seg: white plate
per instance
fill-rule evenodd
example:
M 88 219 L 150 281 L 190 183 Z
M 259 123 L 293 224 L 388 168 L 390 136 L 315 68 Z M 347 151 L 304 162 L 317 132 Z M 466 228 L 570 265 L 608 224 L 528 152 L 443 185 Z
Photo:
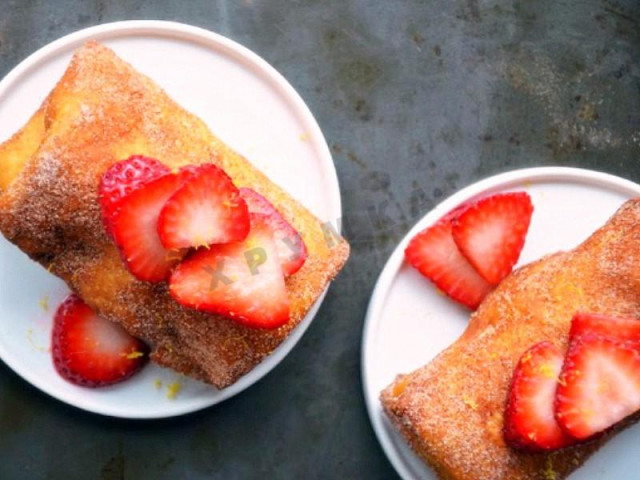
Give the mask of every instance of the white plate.
M 0 139 L 6 139 L 28 119 L 64 72 L 74 50 L 87 40 L 94 39 L 104 43 L 140 71 L 148 75 L 169 93 L 178 103 L 204 120 L 214 132 L 242 154 L 324 221 L 335 221 L 341 214 L 339 187 L 330 152 L 317 123 L 303 101 L 287 81 L 260 57 L 229 39 L 202 29 L 170 22 L 154 21 L 132 21 L 101 25 L 70 34 L 46 46 L 23 61 L 0 82 Z M 65 285 L 29 259 L 0 235 L 0 356 L 16 372 L 39 389 L 67 403 L 92 412 L 127 418 L 154 418 L 180 415 L 215 404 L 240 392 L 258 380 L 277 365 L 298 341 L 316 314 L 323 297 L 319 299 L 301 324 L 273 354 L 235 384 L 221 391 L 150 364 L 137 376 L 119 385 L 95 390 L 76 387 L 64 381 L 54 372 L 49 353 L 51 319 L 57 305 L 68 292 Z M 174 399 L 167 398 L 167 385 L 178 381 L 182 388 Z M 46 296 L 49 305 L 46 310 L 39 305 Z M 157 380 L 162 382 L 162 388 L 156 388 Z
M 430 283 L 404 261 L 404 249 L 412 237 L 459 204 L 483 194 L 523 189 L 531 195 L 534 206 L 534 213 L 519 265 L 526 264 L 548 253 L 574 248 L 599 227 L 629 198 L 640 195 L 640 185 L 608 174 L 572 168 L 548 167 L 521 170 L 498 175 L 469 186 L 445 200 L 419 221 L 404 238 L 392 254 L 378 280 L 369 305 L 363 336 L 362 365 L 363 387 L 369 415 L 377 436 L 387 456 L 401 477 L 406 480 L 436 480 L 436 475 L 410 449 L 383 413 L 378 398 L 381 391 L 400 373 L 408 373 L 424 365 L 449 345 L 463 332 L 468 320 L 468 311 L 438 293 Z M 640 424 L 618 435 L 570 477 L 574 480 L 635 479 L 640 468 L 640 458 L 637 454 L 637 446 L 640 441 Z

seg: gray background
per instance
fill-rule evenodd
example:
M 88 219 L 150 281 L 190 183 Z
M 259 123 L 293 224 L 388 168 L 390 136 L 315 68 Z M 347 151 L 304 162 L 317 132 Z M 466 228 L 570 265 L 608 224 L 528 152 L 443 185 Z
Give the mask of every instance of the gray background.
M 416 220 L 449 194 L 484 176 L 518 167 L 542 165 L 586 166 L 640 181 L 640 2 L 630 0 L 449 1 L 350 0 L 300 1 L 270 0 L 203 1 L 0 0 L 0 77 L 36 49 L 66 33 L 95 24 L 126 19 L 167 19 L 198 25 L 230 37 L 260 54 L 291 82 L 313 111 L 331 148 L 342 188 L 346 233 L 354 249 L 349 264 L 332 287 L 318 317 L 300 343 L 275 371 L 244 393 L 216 407 L 178 419 L 142 422 L 114 420 L 84 413 L 45 396 L 4 366 L 0 365 L 0 479 L 114 479 L 353 478 L 380 479 L 397 478 L 373 436 L 363 404 L 359 370 L 360 340 L 365 310 L 375 279 L 396 243 Z

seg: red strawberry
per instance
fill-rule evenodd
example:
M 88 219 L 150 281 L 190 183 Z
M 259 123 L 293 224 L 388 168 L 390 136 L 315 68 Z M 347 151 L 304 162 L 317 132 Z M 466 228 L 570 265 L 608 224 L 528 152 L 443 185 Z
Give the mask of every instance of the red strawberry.
M 265 216 L 265 220 L 273 235 L 278 255 L 283 271 L 286 276 L 292 275 L 298 271 L 304 263 L 307 257 L 307 251 L 306 246 L 302 238 L 297 231 L 293 228 L 267 199 L 253 190 L 248 188 L 240 188 L 240 194 L 247 204 L 250 213 L 257 213 Z
M 515 369 L 505 415 L 504 437 L 506 442 L 513 447 L 531 451 L 550 451 L 571 445 L 577 442 L 560 428 L 554 416 L 554 403 L 557 384 L 563 361 L 563 354 L 559 349 L 549 342 L 543 342 L 533 346 L 524 353 Z
M 113 384 L 127 379 L 141 368 L 147 360 L 148 348 L 144 343 L 126 333 L 122 327 L 97 315 L 76 294 L 71 294 L 60 306 L 55 315 L 52 336 L 52 353 L 54 366 L 62 377 L 75 384 L 87 387 L 98 387 Z
M 286 323 L 289 319 L 289 302 L 282 271 L 278 259 L 277 250 L 265 218 L 257 214 L 253 214 L 250 234 L 244 241 L 218 245 L 213 245 L 208 249 L 198 250 L 184 260 L 173 272 L 170 279 L 170 293 L 180 304 L 206 312 L 223 315 L 249 327 L 264 328 L 276 328 Z
M 483 278 L 493 285 L 499 283 L 505 276 L 509 274 L 516 263 L 523 247 L 533 211 L 533 207 L 529 195 L 523 192 L 498 194 L 483 198 L 470 205 L 458 216 L 453 221 L 453 237 L 458 248 Z
M 406 260 L 449 296 L 453 299 L 472 309 L 476 308 L 492 288 L 474 269 L 458 250 L 451 233 L 452 229 L 450 218 L 458 210 L 456 209 L 430 227 L 417 234 L 409 243 L 405 251 Z
M 123 258 L 129 271 L 138 279 L 151 282 L 157 282 L 167 279 L 171 270 L 183 256 L 183 251 L 165 249 L 161 242 L 157 231 L 158 217 L 167 200 L 176 192 L 182 183 L 181 175 L 168 174 L 150 182 L 125 197 L 120 201 L 118 210 L 112 219 L 114 240 L 121 252 Z
M 103 220 L 108 233 L 112 231 L 111 219 L 115 213 L 122 198 L 136 190 L 145 184 L 170 172 L 169 168 L 155 159 L 138 155 L 134 155 L 125 160 L 120 161 L 114 164 L 106 171 L 101 180 L 99 188 L 99 200 L 102 212 Z
M 566 432 L 575 438 L 584 439 L 607 429 L 640 409 L 640 352 L 637 347 L 627 343 L 593 335 L 584 335 L 571 342 L 565 359 L 557 389 L 555 407 L 557 421 Z
M 601 314 L 583 313 L 576 313 L 572 319 L 571 327 L 569 336 L 571 341 L 581 336 L 591 334 L 603 337 L 607 337 L 615 340 L 638 343 L 640 342 L 640 320 L 633 318 L 615 317 Z
M 250 226 L 248 208 L 232 181 L 224 171 L 212 164 L 201 165 L 195 174 L 190 173 L 180 188 L 167 202 L 163 208 L 158 221 L 158 232 L 164 248 L 173 249 L 204 246 L 240 241 L 247 236 Z

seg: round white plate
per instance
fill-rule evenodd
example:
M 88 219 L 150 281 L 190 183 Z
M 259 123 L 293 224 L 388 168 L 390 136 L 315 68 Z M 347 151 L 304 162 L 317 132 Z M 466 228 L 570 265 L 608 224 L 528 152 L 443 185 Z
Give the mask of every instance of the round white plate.
M 291 85 L 265 61 L 252 52 L 227 38 L 202 29 L 172 22 L 152 21 L 129 21 L 102 25 L 75 32 L 44 47 L 23 61 L 0 82 L 0 140 L 6 139 L 25 123 L 64 72 L 74 50 L 91 38 L 108 45 L 122 58 L 163 87 L 178 103 L 204 120 L 212 130 L 324 221 L 334 221 L 341 216 L 340 194 L 335 170 L 328 147 L 312 114 Z M 235 384 L 221 391 L 154 365 L 149 365 L 134 378 L 115 386 L 95 390 L 76 387 L 61 379 L 54 371 L 49 352 L 51 320 L 56 307 L 68 292 L 66 285 L 29 259 L 0 235 L 0 357 L 16 372 L 39 389 L 65 402 L 86 410 L 112 416 L 131 418 L 157 418 L 184 414 L 215 404 L 244 390 L 273 369 L 296 344 L 316 314 L 323 297 L 319 299 L 301 324 L 273 354 Z M 178 385 L 180 389 L 173 399 L 169 398 Z
M 469 312 L 437 292 L 430 282 L 404 261 L 404 249 L 412 237 L 461 203 L 485 194 L 517 190 L 527 191 L 531 196 L 534 206 L 534 213 L 524 248 L 518 265 L 526 264 L 546 254 L 575 247 L 599 227 L 629 198 L 640 195 L 640 185 L 608 174 L 572 168 L 547 167 L 520 170 L 498 175 L 469 186 L 445 200 L 419 221 L 404 238 L 392 254 L 378 280 L 369 305 L 363 335 L 362 370 L 364 393 L 370 418 L 377 436 L 387 456 L 401 477 L 406 480 L 436 480 L 436 474 L 414 454 L 383 413 L 379 401 L 380 392 L 400 373 L 408 373 L 426 364 L 459 336 L 467 325 Z M 640 468 L 640 458 L 637 454 L 637 446 L 640 441 L 640 424 L 619 434 L 570 477 L 574 480 L 635 479 Z

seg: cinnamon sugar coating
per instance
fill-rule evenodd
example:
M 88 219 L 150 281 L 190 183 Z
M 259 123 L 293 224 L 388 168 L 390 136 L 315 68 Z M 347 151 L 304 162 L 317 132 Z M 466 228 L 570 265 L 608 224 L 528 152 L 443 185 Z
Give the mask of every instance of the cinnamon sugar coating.
M 151 344 L 153 361 L 222 388 L 232 384 L 258 364 L 281 343 L 298 324 L 346 261 L 349 251 L 348 244 L 339 236 L 328 242 L 320 220 L 214 135 L 201 120 L 184 110 L 150 79 L 136 71 L 107 48 L 90 41 L 76 52 L 68 68 L 41 108 L 22 130 L 0 147 L 0 231 L 32 258 L 61 278 L 93 308 L 105 317 L 122 324 L 130 333 Z M 125 268 L 113 243 L 106 235 L 101 220 L 97 195 L 100 178 L 110 165 L 133 154 L 152 156 L 174 169 L 184 165 L 211 162 L 223 168 L 239 187 L 250 187 L 266 197 L 300 233 L 308 249 L 308 258 L 301 270 L 286 281 L 291 304 L 291 320 L 283 327 L 270 331 L 249 329 L 223 317 L 203 314 L 179 305 L 169 296 L 166 283 L 152 284 L 136 280 Z
M 628 419 L 616 428 L 588 443 L 545 454 L 528 454 L 511 449 L 503 441 L 503 414 L 514 369 L 521 355 L 532 345 L 547 340 L 565 348 L 573 313 L 581 311 L 640 318 L 640 198 L 625 203 L 605 225 L 574 250 L 550 255 L 514 271 L 487 297 L 471 318 L 467 329 L 462 336 L 427 365 L 410 374 L 401 376 L 382 392 L 381 399 L 385 411 L 407 439 L 413 449 L 445 480 L 562 480 L 576 469 L 614 433 L 637 420 L 637 416 Z

